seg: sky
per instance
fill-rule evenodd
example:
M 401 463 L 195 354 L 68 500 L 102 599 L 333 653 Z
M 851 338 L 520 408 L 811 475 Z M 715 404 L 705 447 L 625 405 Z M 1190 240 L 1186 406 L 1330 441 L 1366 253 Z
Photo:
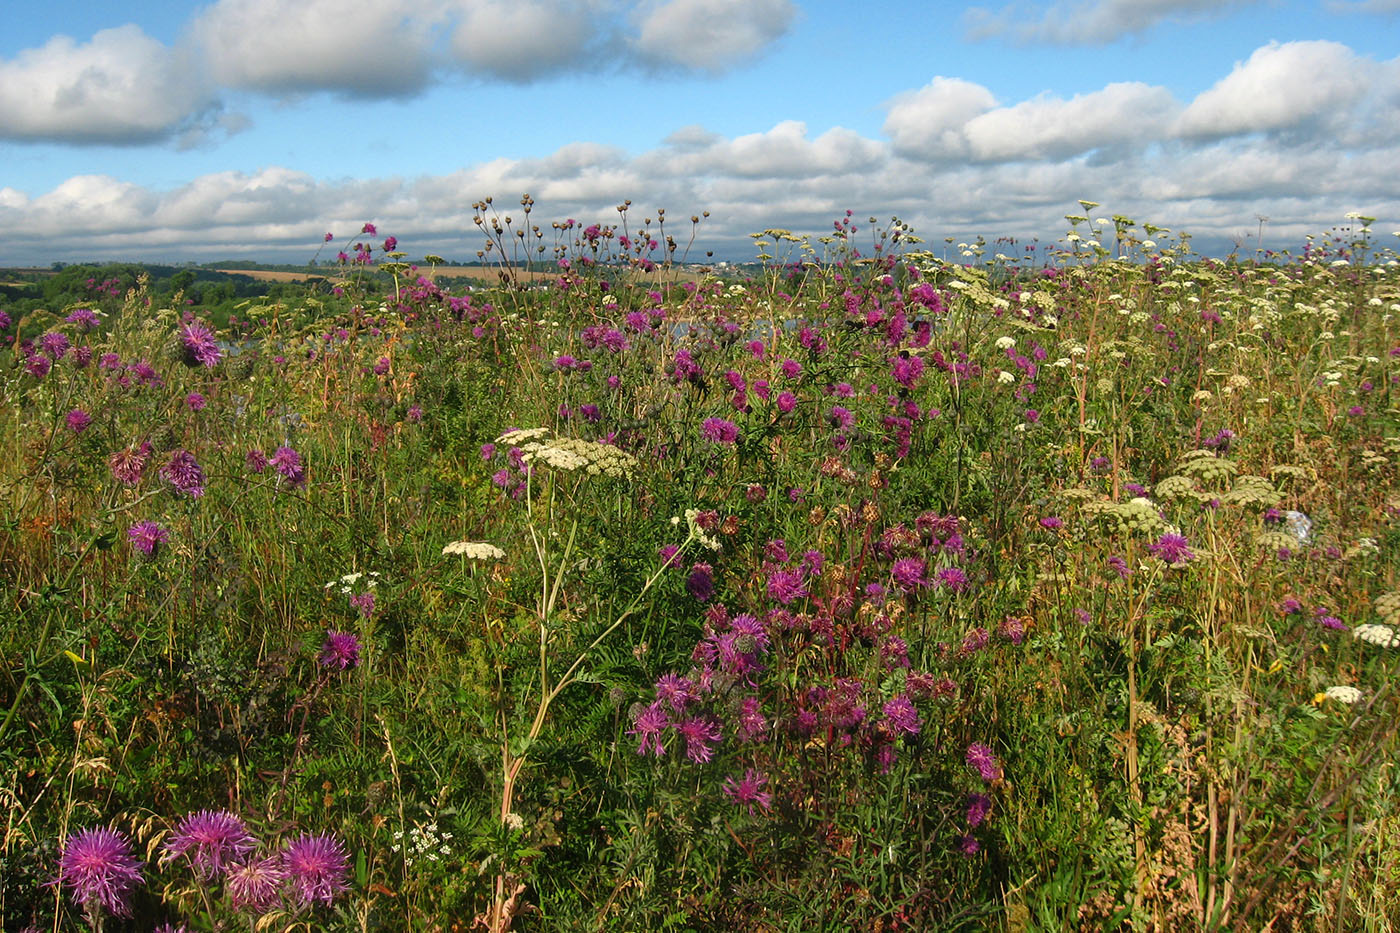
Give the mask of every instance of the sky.
M 977 237 L 1046 244 L 1063 238 L 1082 198 L 1099 203 L 1094 218 L 1116 214 L 1188 234 L 1201 252 L 1294 249 L 1361 212 L 1388 246 L 1400 223 L 1400 0 L 1062 0 L 964 5 L 873 0 L 420 0 L 408 5 L 321 0 L 145 1 L 51 0 L 0 32 L 0 267 L 92 260 L 300 262 L 353 242 L 366 221 L 407 253 L 472 260 L 483 244 L 472 205 L 485 199 L 519 226 L 521 196 L 534 198 L 532 220 L 552 236 L 552 221 L 617 223 L 625 199 L 631 228 L 662 209 L 682 246 L 691 238 L 690 216 L 704 213 L 690 258 L 753 259 L 752 233 L 773 227 L 821 237 L 849 210 L 860 223 L 899 217 L 936 250 Z

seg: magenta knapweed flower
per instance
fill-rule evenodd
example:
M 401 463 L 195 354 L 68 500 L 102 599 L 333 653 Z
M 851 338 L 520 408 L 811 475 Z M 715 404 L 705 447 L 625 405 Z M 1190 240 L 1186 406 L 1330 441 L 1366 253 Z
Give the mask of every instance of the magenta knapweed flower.
M 360 660 L 361 644 L 355 635 L 331 630 L 327 632 L 317 663 L 323 667 L 334 668 L 342 671 L 356 667 Z
M 230 904 L 236 910 L 263 913 L 278 905 L 283 881 L 287 878 L 281 862 L 275 855 L 259 859 L 255 858 L 230 867 L 227 872 L 225 885 Z
M 395 236 L 387 236 L 383 243 L 383 248 L 384 252 L 393 252 L 397 249 L 398 242 Z
M 377 235 L 377 229 L 375 223 L 367 222 L 363 225 L 361 233 L 372 236 Z
M 974 793 L 968 795 L 967 802 L 966 817 L 969 827 L 976 828 L 985 820 L 991 808 L 991 798 L 982 794 Z
M 183 347 L 183 362 L 190 367 L 200 366 L 213 367 L 223 358 L 223 351 L 219 346 L 212 330 L 201 321 L 192 320 L 180 326 L 180 330 Z
M 160 469 L 160 475 L 180 492 L 193 498 L 200 498 L 205 492 L 204 485 L 205 477 L 193 454 L 185 450 L 177 450 L 172 455 L 168 463 Z
M 81 408 L 76 408 L 67 413 L 65 420 L 68 428 L 75 434 L 80 434 L 91 424 L 92 420 L 91 416 Z
M 147 557 L 154 557 L 161 544 L 168 540 L 169 534 L 167 530 L 156 522 L 148 520 L 143 520 L 132 525 L 128 530 L 128 536 L 135 548 Z
M 755 806 L 765 811 L 771 809 L 772 793 L 765 790 L 768 780 L 767 776 L 754 769 L 748 768 L 741 778 L 731 776 L 726 779 L 722 787 L 723 793 L 737 805 L 745 807 L 750 814 L 754 813 Z
M 884 704 L 883 711 L 888 724 L 893 733 L 910 735 L 919 734 L 921 727 L 921 721 L 917 710 L 906 696 L 902 694 L 891 699 Z
M 676 731 L 687 741 L 686 754 L 691 761 L 698 763 L 705 763 L 710 761 L 713 755 L 713 743 L 717 743 L 721 737 L 720 723 L 711 716 L 698 716 L 676 723 Z
M 249 471 L 260 475 L 269 466 L 269 460 L 265 453 L 259 449 L 249 449 L 245 455 L 245 464 Z
M 636 755 L 645 756 L 649 751 L 657 758 L 664 756 L 666 751 L 660 736 L 672 724 L 659 700 L 645 708 L 636 716 L 633 728 L 626 734 L 640 737 L 640 743 Z
M 910 557 L 894 561 L 891 570 L 891 574 L 894 581 L 903 591 L 908 592 L 929 584 L 925 577 L 926 563 L 922 558 Z
M 305 477 L 301 456 L 291 447 L 283 445 L 277 448 L 268 461 L 286 480 L 289 485 L 295 488 L 304 485 Z
M 714 595 L 713 567 L 708 563 L 696 563 L 692 568 L 686 583 L 686 590 L 693 598 L 700 602 L 706 602 Z
M 37 342 L 41 350 L 45 354 L 53 361 L 58 361 L 67 353 L 71 345 L 67 336 L 61 332 L 49 331 L 40 336 Z
M 203 410 L 207 405 L 207 400 L 204 395 L 198 392 L 191 392 L 186 396 L 185 401 L 186 405 L 190 410 L 195 412 Z
M 991 782 L 1001 778 L 1001 768 L 992 750 L 987 746 L 981 743 L 971 743 L 966 750 L 966 762 L 976 770 L 984 781 Z
M 303 834 L 286 846 L 282 854 L 282 864 L 293 899 L 306 906 L 318 902 L 328 905 L 332 903 L 336 896 L 348 889 L 349 862 L 345 847 L 333 833 L 319 834 Z
M 80 308 L 71 312 L 65 319 L 69 323 L 75 324 L 81 332 L 90 331 L 100 326 L 100 320 L 95 312 L 90 309 Z
M 768 595 L 784 605 L 788 605 L 808 595 L 803 579 L 802 574 L 799 570 L 776 570 L 768 577 L 767 584 Z
M 130 447 L 113 453 L 109 458 L 108 463 L 114 478 L 125 486 L 134 487 L 140 484 L 145 466 L 152 451 L 151 444 L 144 442 L 138 447 Z
M 135 858 L 130 841 L 123 833 L 105 827 L 82 830 L 69 836 L 65 844 L 56 881 L 87 909 L 99 907 L 116 916 L 131 916 L 131 893 L 143 880 L 140 870 L 140 861 Z
M 688 678 L 673 673 L 669 673 L 659 678 L 655 685 L 655 690 L 658 703 L 664 703 L 678 714 L 683 713 L 687 704 L 697 698 L 695 684 Z
M 254 851 L 258 843 L 242 820 L 228 811 L 202 810 L 184 817 L 164 844 L 165 853 L 162 862 L 184 857 L 189 861 L 200 878 L 208 880 L 221 876 L 237 860 L 241 860 Z
M 786 414 L 790 413 L 796 408 L 797 402 L 797 397 L 792 393 L 788 391 L 783 391 L 778 396 L 776 402 L 778 408 L 780 412 Z
M 709 417 L 702 423 L 702 433 L 704 437 L 712 442 L 719 444 L 732 445 L 737 441 L 739 433 L 738 427 L 734 423 L 718 417 Z
M 1175 566 L 1193 560 L 1195 555 L 1189 548 L 1189 542 L 1183 535 L 1174 533 L 1165 533 L 1158 538 L 1156 542 L 1148 546 L 1148 551 L 1169 565 Z

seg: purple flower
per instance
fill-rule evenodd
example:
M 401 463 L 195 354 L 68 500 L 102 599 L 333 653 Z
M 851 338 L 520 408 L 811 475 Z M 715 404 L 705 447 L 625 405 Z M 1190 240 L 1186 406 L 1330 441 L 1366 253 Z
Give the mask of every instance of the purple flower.
M 186 816 L 177 826 L 164 845 L 166 854 L 161 861 L 168 861 L 183 856 L 189 860 L 199 877 L 206 880 L 220 876 L 237 860 L 243 859 L 256 848 L 256 840 L 241 819 L 226 811 L 203 810 Z
M 348 856 L 343 845 L 335 835 L 327 834 L 303 834 L 286 846 L 282 854 L 282 866 L 295 900 L 304 905 L 316 903 L 331 904 L 337 895 L 346 890 L 349 867 Z
M 664 703 L 678 714 L 682 713 L 688 703 L 697 698 L 694 683 L 689 679 L 673 673 L 664 674 L 656 683 L 655 688 L 658 703 Z
M 197 412 L 203 410 L 207 405 L 207 401 L 204 395 L 198 392 L 191 392 L 185 397 L 185 402 L 189 410 Z
M 80 308 L 71 312 L 65 319 L 69 323 L 77 325 L 80 331 L 85 332 L 95 329 L 100 325 L 100 320 L 93 310 Z
M 263 451 L 258 449 L 250 449 L 245 455 L 245 463 L 249 471 L 256 474 L 260 474 L 265 471 L 269 464 L 269 459 Z
M 991 782 L 1001 778 L 1001 768 L 992 750 L 987 746 L 981 743 L 971 743 L 966 750 L 966 763 L 976 770 L 984 781 Z
M 284 445 L 278 447 L 268 461 L 286 480 L 288 484 L 295 489 L 305 484 L 305 478 L 301 457 L 293 448 Z
M 751 768 L 746 770 L 742 778 L 728 777 L 724 782 L 722 790 L 736 805 L 745 806 L 751 815 L 754 811 L 755 805 L 765 811 L 771 808 L 772 794 L 764 789 L 769 779 L 757 770 Z
M 1064 523 L 1062 519 L 1057 516 L 1048 516 L 1040 519 L 1039 524 L 1044 528 L 1048 530 L 1057 530 L 1064 527 Z
M 168 463 L 160 469 L 160 475 L 175 487 L 179 492 L 194 498 L 200 498 L 204 493 L 205 476 L 192 454 L 185 450 L 177 450 L 172 455 Z
M 891 699 L 884 704 L 883 711 L 891 731 L 896 734 L 914 735 L 919 733 L 921 726 L 920 718 L 917 710 L 906 696 L 902 694 Z
M 73 433 L 78 434 L 82 433 L 92 422 L 91 417 L 85 410 L 76 407 L 65 416 L 66 425 Z
M 226 888 L 231 906 L 236 910 L 245 910 L 257 913 L 266 912 L 278 904 L 281 887 L 286 875 L 277 856 L 270 856 L 259 859 L 255 858 L 229 868 L 226 877 Z
M 686 583 L 686 590 L 693 598 L 700 602 L 707 602 L 714 594 L 714 584 L 711 565 L 704 563 L 696 563 L 692 568 Z
M 795 395 L 788 391 L 782 391 L 777 398 L 777 406 L 780 412 L 785 414 L 790 413 L 796 408 L 797 403 L 797 399 Z
M 1165 533 L 1158 538 L 1156 542 L 1148 546 L 1148 551 L 1169 565 L 1175 566 L 1192 560 L 1196 556 L 1189 548 L 1187 539 L 1183 535 L 1172 533 Z
M 58 361 L 66 354 L 71 345 L 67 336 L 59 332 L 49 331 L 40 336 L 38 344 L 42 352 L 48 356 L 52 361 Z
M 108 828 L 85 829 L 70 835 L 66 841 L 56 882 L 66 889 L 81 905 L 90 910 L 101 908 L 116 916 L 131 916 L 130 895 L 142 881 L 139 861 L 135 858 L 130 841 L 123 833 Z
M 671 723 L 659 700 L 641 711 L 636 717 L 633 728 L 626 734 L 640 737 L 640 743 L 636 753 L 640 756 L 644 756 L 650 751 L 658 758 L 665 755 L 666 751 L 660 736 Z
M 129 447 L 111 454 L 108 463 L 115 480 L 131 488 L 140 484 L 145 466 L 152 450 L 149 442 L 144 442 L 138 447 Z
M 966 573 L 958 567 L 945 567 L 937 572 L 935 582 L 937 586 L 945 586 L 954 592 L 963 592 L 971 585 Z
M 980 843 L 970 834 L 959 837 L 958 846 L 958 851 L 966 857 L 970 857 L 976 854 L 980 849 Z
M 982 794 L 974 793 L 968 795 L 966 817 L 969 827 L 976 828 L 986 819 L 991 807 L 991 798 Z
M 25 368 L 28 373 L 38 378 L 43 378 L 48 374 L 52 367 L 52 362 L 48 357 L 41 355 L 34 355 L 27 358 L 25 362 Z
M 324 641 L 318 659 L 318 664 L 323 667 L 345 670 L 356 667 L 360 661 L 361 644 L 354 634 L 329 630 Z
M 363 225 L 361 233 L 372 236 L 377 234 L 377 230 L 375 224 L 367 222 Z
M 732 422 L 716 417 L 705 418 L 702 427 L 702 435 L 713 443 L 729 445 L 734 444 L 738 438 L 738 427 Z
M 834 429 L 842 431 L 848 430 L 854 423 L 854 415 L 847 409 L 841 406 L 832 406 L 828 412 L 828 420 Z
M 926 563 L 922 558 L 910 557 L 894 561 L 891 570 L 891 574 L 894 581 L 903 591 L 910 592 L 922 586 L 927 586 L 928 582 L 925 577 Z
M 713 743 L 718 742 L 721 737 L 720 725 L 714 718 L 707 716 L 699 716 L 679 722 L 675 728 L 686 741 L 686 755 L 692 762 L 705 763 L 710 761 L 713 755 Z
M 788 605 L 807 596 L 808 592 L 804 584 L 801 572 L 797 570 L 776 570 L 768 577 L 767 584 L 768 595 L 784 605 Z
M 398 242 L 395 236 L 387 236 L 383 243 L 383 248 L 384 252 L 393 252 L 397 249 Z
M 201 321 L 193 320 L 181 326 L 180 331 L 183 348 L 183 362 L 190 367 L 201 366 L 212 367 L 217 365 L 223 356 L 223 351 L 219 347 L 212 330 Z
M 135 548 L 147 557 L 154 557 L 161 544 L 168 540 L 169 534 L 167 530 L 156 522 L 148 520 L 143 520 L 132 525 L 128 530 L 129 539 Z
M 763 736 L 766 732 L 768 727 L 768 721 L 761 711 L 761 703 L 758 697 L 751 696 L 742 699 L 738 719 L 738 728 L 739 736 L 742 741 L 752 741 Z
M 1109 566 L 1120 579 L 1125 579 L 1132 573 L 1125 559 L 1117 554 L 1109 557 L 1107 562 Z

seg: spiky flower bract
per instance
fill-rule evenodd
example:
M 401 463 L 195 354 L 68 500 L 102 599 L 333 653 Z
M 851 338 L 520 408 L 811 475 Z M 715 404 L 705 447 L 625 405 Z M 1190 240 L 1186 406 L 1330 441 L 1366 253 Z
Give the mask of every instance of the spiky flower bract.
M 345 848 L 337 837 L 329 833 L 316 834 L 302 834 L 286 846 L 282 855 L 282 865 L 293 900 L 303 905 L 318 903 L 330 905 L 339 894 L 348 889 L 349 860 Z
M 140 870 L 141 863 L 134 855 L 130 841 L 123 833 L 106 827 L 79 830 L 69 836 L 64 846 L 57 882 L 76 900 L 88 910 L 99 908 L 115 916 L 131 916 L 131 895 L 143 880 Z
M 185 816 L 165 843 L 166 860 L 182 857 L 188 859 L 198 876 L 206 880 L 221 876 L 234 861 L 244 858 L 256 848 L 256 840 L 241 819 L 226 811 L 203 810 Z

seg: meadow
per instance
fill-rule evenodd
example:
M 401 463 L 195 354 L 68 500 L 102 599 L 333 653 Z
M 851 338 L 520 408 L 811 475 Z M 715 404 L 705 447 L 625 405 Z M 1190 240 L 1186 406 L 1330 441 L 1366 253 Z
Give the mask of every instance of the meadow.
M 654 227 L 554 225 L 527 257 L 489 204 L 478 207 L 501 287 L 466 292 L 366 223 L 334 282 L 244 302 L 226 323 L 140 282 L 62 306 L 0 313 L 0 496 L 0 925 L 6 930 L 876 930 L 1395 930 L 1400 916 L 1396 664 L 1400 651 L 1400 266 L 1359 217 L 1286 253 L 1213 259 L 1192 252 L 1189 237 L 1082 205 L 1060 244 L 924 244 L 900 222 L 841 216 L 819 240 L 774 229 L 755 236 L 762 269 L 748 276 L 674 275 L 675 244 Z

